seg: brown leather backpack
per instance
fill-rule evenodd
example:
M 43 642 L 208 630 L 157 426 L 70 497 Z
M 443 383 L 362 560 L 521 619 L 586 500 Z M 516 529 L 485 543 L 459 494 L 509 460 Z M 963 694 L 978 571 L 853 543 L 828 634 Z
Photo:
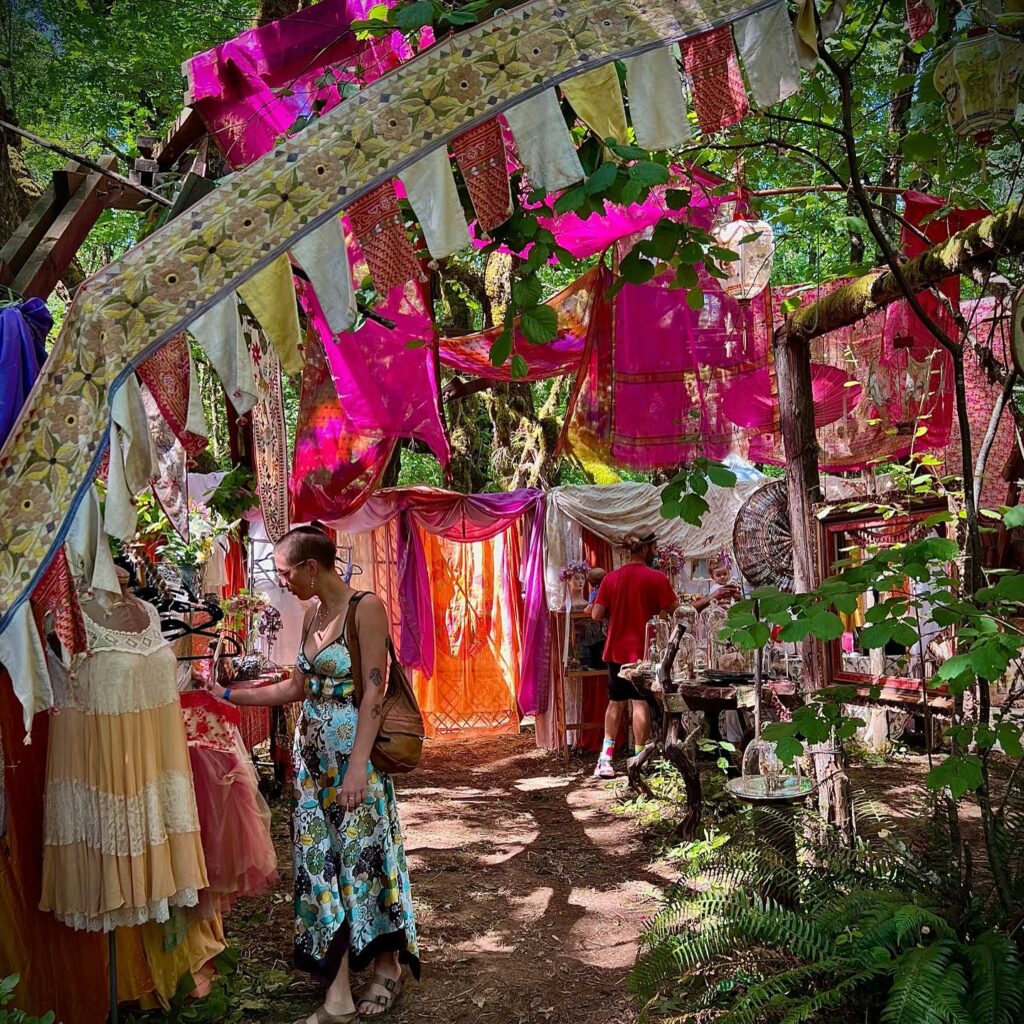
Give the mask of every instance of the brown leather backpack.
M 371 752 L 370 761 L 376 769 L 389 774 L 400 774 L 412 771 L 421 759 L 425 732 L 423 718 L 411 685 L 399 662 L 391 638 L 387 636 L 387 650 L 390 665 L 381 710 L 381 724 Z M 346 633 L 346 641 L 350 656 L 355 687 L 354 699 L 358 709 L 362 700 L 363 690 L 358 633 L 356 622 L 356 605 L 367 593 L 361 592 L 351 596 Z

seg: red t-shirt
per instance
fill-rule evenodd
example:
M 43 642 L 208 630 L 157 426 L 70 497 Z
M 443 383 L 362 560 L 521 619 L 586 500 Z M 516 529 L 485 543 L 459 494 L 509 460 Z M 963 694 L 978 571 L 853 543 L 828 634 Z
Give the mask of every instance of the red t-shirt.
M 676 596 L 665 574 L 640 563 L 628 563 L 604 577 L 595 602 L 605 608 L 608 621 L 608 633 L 603 656 L 605 661 L 623 664 L 637 661 L 643 657 L 645 645 L 645 628 L 648 621 L 660 612 L 669 609 L 676 601 Z

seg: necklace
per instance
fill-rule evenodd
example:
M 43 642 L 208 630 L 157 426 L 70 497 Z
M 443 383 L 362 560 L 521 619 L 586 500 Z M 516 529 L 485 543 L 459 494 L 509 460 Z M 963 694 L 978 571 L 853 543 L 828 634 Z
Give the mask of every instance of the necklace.
M 342 600 L 331 613 L 324 619 L 323 612 L 329 608 L 325 603 L 321 603 L 318 609 L 314 622 L 314 627 L 316 632 L 320 633 L 325 625 L 333 619 L 340 610 L 344 602 Z

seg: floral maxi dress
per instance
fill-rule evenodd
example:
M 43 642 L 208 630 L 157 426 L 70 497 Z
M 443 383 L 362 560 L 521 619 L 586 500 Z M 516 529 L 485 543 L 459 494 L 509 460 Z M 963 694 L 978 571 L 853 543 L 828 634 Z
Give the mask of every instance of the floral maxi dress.
M 310 663 L 303 650 L 298 656 L 298 669 L 306 675 L 306 695 L 296 729 L 293 748 L 294 796 L 293 834 L 296 931 L 295 964 L 327 982 L 334 979 L 344 953 L 349 952 L 351 969 L 360 970 L 379 954 L 396 950 L 418 979 L 419 958 L 408 871 L 393 784 L 389 776 L 368 765 L 367 796 L 360 808 L 346 812 L 338 801 L 355 738 L 357 719 L 350 656 L 343 636 L 320 650 Z

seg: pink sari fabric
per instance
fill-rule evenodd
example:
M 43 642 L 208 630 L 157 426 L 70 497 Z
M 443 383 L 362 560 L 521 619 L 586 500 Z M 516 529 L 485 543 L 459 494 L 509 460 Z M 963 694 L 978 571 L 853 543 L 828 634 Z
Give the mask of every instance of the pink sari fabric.
M 399 647 L 402 664 L 431 676 L 434 666 L 434 625 L 429 570 L 420 530 L 456 541 L 473 542 L 491 539 L 521 521 L 525 548 L 522 564 L 522 583 L 524 594 L 524 627 L 518 703 L 526 715 L 546 710 L 550 663 L 550 633 L 544 586 L 544 525 L 545 497 L 542 491 L 526 489 L 504 494 L 465 495 L 429 488 L 415 488 L 407 490 L 379 492 L 368 499 L 358 511 L 330 524 L 345 533 L 365 533 L 398 518 L 398 580 L 402 627 Z
M 638 470 L 668 469 L 699 455 L 718 459 L 743 447 L 745 436 L 728 418 L 723 400 L 729 389 L 741 385 L 746 376 L 763 371 L 769 358 L 772 320 L 768 291 L 745 305 L 725 294 L 719 283 L 700 267 L 697 272 L 705 303 L 701 311 L 689 308 L 684 290 L 667 288 L 668 280 L 622 287 L 610 301 L 604 294 L 613 279 L 607 271 L 590 319 L 586 352 L 567 424 L 567 436 L 609 461 Z M 622 255 L 666 213 L 664 188 L 645 204 L 627 210 L 608 208 L 605 216 L 582 220 L 567 214 L 552 227 L 562 245 L 567 238 L 575 255 L 585 255 L 615 240 Z M 688 188 L 692 194 L 689 206 L 670 215 L 709 231 L 726 199 L 710 193 L 718 180 L 692 169 L 676 168 L 672 188 Z
M 393 289 L 375 311 L 396 325 L 393 329 L 368 319 L 356 333 L 332 334 L 312 287 L 300 282 L 299 297 L 325 353 L 338 398 L 351 431 L 386 440 L 407 437 L 423 440 L 444 467 L 450 455 L 446 432 L 441 418 L 439 385 L 433 345 L 434 333 L 427 287 L 414 280 L 402 287 Z M 361 278 L 365 266 L 356 242 L 349 236 L 346 241 L 356 282 Z M 410 349 L 412 340 L 425 343 Z
M 973 453 L 975 464 L 988 429 L 992 413 L 1002 393 L 1002 385 L 991 380 L 971 348 L 975 345 L 990 349 L 998 360 L 1008 362 L 1011 321 L 1009 310 L 997 304 L 993 297 L 961 303 L 961 310 L 970 327 L 970 342 L 964 360 L 965 385 Z M 1015 452 L 1015 423 L 1011 410 L 1007 407 L 1003 412 L 988 456 L 979 494 L 979 507 L 993 509 L 1010 502 L 1009 482 L 1006 475 Z M 954 416 L 945 455 L 945 472 L 956 477 L 962 474 L 963 466 L 959 425 Z
M 253 29 L 190 59 L 183 68 L 188 83 L 187 100 L 198 112 L 230 166 L 236 169 L 247 165 L 272 149 L 277 139 L 288 134 L 299 117 L 308 116 L 318 102 L 326 112 L 343 100 L 346 83 L 368 84 L 414 54 L 399 31 L 383 39 L 358 40 L 349 27 L 353 21 L 362 20 L 382 0 L 324 0 L 314 6 L 260 28 Z M 426 46 L 433 38 L 428 28 L 420 38 Z M 384 6 L 392 7 L 395 0 L 384 0 Z
M 522 356 L 529 370 L 523 380 L 534 381 L 573 372 L 578 368 L 585 346 L 585 341 L 598 288 L 604 286 L 600 268 L 594 268 L 544 303 L 556 311 L 558 319 L 558 334 L 554 341 L 543 345 L 533 345 L 525 339 L 517 325 L 513 339 L 512 354 Z M 504 328 L 498 327 L 459 337 L 443 337 L 439 339 L 439 354 L 442 363 L 458 371 L 490 379 L 512 380 L 510 361 L 497 368 L 490 363 L 489 351 Z
M 395 439 L 361 434 L 352 426 L 340 401 L 322 347 L 317 336 L 311 330 L 306 343 L 307 364 L 303 372 L 292 474 L 289 484 L 290 498 L 290 521 L 294 523 L 308 522 L 314 518 L 329 519 L 358 508 L 375 489 L 395 447 Z
M 948 354 L 936 346 L 903 347 L 886 328 L 886 312 L 875 313 L 854 325 L 812 340 L 810 352 L 812 363 L 841 368 L 859 387 L 859 396 L 845 415 L 817 429 L 820 468 L 827 472 L 859 471 L 886 459 L 903 458 L 912 452 L 942 450 L 948 436 L 953 409 L 951 364 Z M 780 433 L 757 431 L 750 434 L 749 459 L 782 465 L 785 461 Z M 790 286 L 774 289 L 773 300 L 777 317 L 781 317 L 780 306 L 788 297 L 800 294 L 806 305 L 848 282 L 841 280 L 819 286 Z M 919 426 L 925 428 L 922 436 L 915 436 Z M 858 388 L 851 388 L 851 394 L 858 394 Z

